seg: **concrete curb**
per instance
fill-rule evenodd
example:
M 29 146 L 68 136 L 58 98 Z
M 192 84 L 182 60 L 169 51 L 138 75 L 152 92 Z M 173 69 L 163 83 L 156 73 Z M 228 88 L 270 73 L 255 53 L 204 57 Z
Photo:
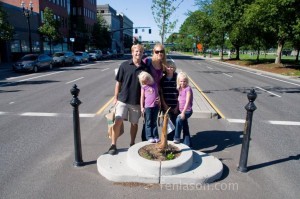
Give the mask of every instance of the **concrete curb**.
M 148 142 L 140 142 L 127 150 L 121 149 L 117 155 L 102 154 L 97 160 L 97 167 L 100 174 L 110 181 L 119 182 L 157 183 L 164 184 L 188 184 L 193 183 L 195 184 L 210 183 L 220 178 L 223 171 L 223 164 L 217 158 L 201 152 L 191 150 L 188 146 L 181 144 L 175 145 L 183 151 L 180 157 L 173 160 L 160 162 L 158 161 L 153 161 L 143 158 L 138 154 L 138 150 L 142 147 L 149 144 Z M 173 143 L 169 141 L 169 145 Z

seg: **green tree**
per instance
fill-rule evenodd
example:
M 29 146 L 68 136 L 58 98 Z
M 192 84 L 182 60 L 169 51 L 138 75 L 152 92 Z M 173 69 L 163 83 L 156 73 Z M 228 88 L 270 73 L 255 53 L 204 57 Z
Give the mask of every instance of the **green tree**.
M 94 24 L 92 34 L 93 40 L 92 38 L 93 44 L 91 45 L 95 48 L 99 49 L 103 49 L 110 48 L 111 46 L 112 39 L 111 38 L 111 34 L 108 30 L 108 26 L 105 20 L 102 15 L 98 14 L 97 17 L 97 23 Z
M 8 18 L 7 14 L 2 8 L 1 2 L 0 4 L 0 48 L 6 48 L 7 43 L 8 45 L 7 41 L 9 41 L 13 38 L 14 32 L 14 27 L 11 25 L 9 23 L 7 19 Z M 1 64 L 2 56 L 3 51 L 1 50 L 0 50 L 0 62 Z
M 0 3 L 0 40 L 4 41 L 8 41 L 12 39 L 13 37 L 14 31 L 14 27 L 11 25 L 9 23 L 7 19 L 7 14 L 2 8 L 1 4 Z
M 46 7 L 44 10 L 44 19 L 43 23 L 38 29 L 41 34 L 45 37 L 48 38 L 50 46 L 50 55 L 52 52 L 52 42 L 55 41 L 59 41 L 61 38 L 62 37 L 58 30 L 59 30 L 60 24 L 60 22 L 54 18 L 54 16 L 53 12 L 50 8 Z
M 288 39 L 292 37 L 293 26 L 296 22 L 297 18 L 296 17 L 299 12 L 299 4 L 300 4 L 299 0 L 255 0 L 255 2 L 248 6 L 245 12 L 246 16 L 245 19 L 246 19 L 245 24 L 246 23 L 252 27 L 254 27 L 256 31 L 260 33 L 256 35 L 261 37 L 266 34 L 272 34 L 276 36 L 277 46 L 277 56 L 275 60 L 275 64 L 281 64 L 281 59 L 282 51 L 284 44 Z
M 172 32 L 176 26 L 177 20 L 172 21 L 171 16 L 180 5 L 183 1 L 184 0 L 179 0 L 177 3 L 177 0 L 152 0 L 152 4 L 151 8 L 152 10 L 152 14 L 157 25 L 159 29 L 159 34 L 161 38 L 161 42 L 162 44 L 164 43 L 165 35 Z
M 180 30 L 181 33 L 185 32 L 186 33 L 193 36 L 194 42 L 195 43 L 201 43 L 203 47 L 203 51 L 204 55 L 206 50 L 209 46 L 211 38 L 210 36 L 212 29 L 212 25 L 209 19 L 209 16 L 204 12 L 199 10 L 189 14 L 189 16 L 181 27 Z
M 295 25 L 293 27 L 293 31 L 292 44 L 294 48 L 297 52 L 295 62 L 298 63 L 299 59 L 300 42 L 300 15 L 299 11 L 298 14 Z

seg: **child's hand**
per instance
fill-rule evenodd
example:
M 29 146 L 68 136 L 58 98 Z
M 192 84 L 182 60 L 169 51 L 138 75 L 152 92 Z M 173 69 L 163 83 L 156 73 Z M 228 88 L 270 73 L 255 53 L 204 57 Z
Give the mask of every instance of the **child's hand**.
M 180 116 L 183 121 L 185 118 L 185 114 L 183 113 L 181 113 Z
M 145 110 L 144 106 L 142 109 L 141 107 L 141 112 L 143 116 L 145 112 Z

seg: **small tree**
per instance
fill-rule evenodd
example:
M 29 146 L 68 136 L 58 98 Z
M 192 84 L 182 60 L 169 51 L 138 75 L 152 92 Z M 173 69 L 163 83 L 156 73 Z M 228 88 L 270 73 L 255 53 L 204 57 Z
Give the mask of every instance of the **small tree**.
M 97 21 L 94 25 L 92 33 L 93 40 L 92 45 L 93 47 L 103 49 L 110 48 L 112 39 L 109 31 L 108 30 L 108 26 L 105 20 L 102 15 L 98 14 L 97 17 Z
M 3 41 L 8 41 L 12 39 L 13 37 L 14 31 L 14 27 L 11 25 L 9 23 L 7 19 L 7 14 L 2 8 L 1 3 L 0 5 L 0 40 Z
M 54 15 L 52 10 L 50 8 L 46 7 L 44 11 L 44 18 L 43 25 L 38 28 L 40 29 L 38 29 L 42 35 L 43 35 L 47 38 L 48 38 L 50 46 L 50 55 L 52 52 L 52 42 L 60 40 L 61 36 L 58 30 L 60 26 L 60 22 L 58 20 L 54 19 Z
M 164 43 L 165 35 L 172 32 L 176 25 L 177 21 L 178 20 L 172 21 L 171 20 L 171 16 L 180 5 L 183 1 L 184 0 L 180 0 L 178 4 L 176 0 L 152 0 L 152 4 L 151 8 L 152 10 L 152 14 L 157 25 L 159 29 L 159 34 L 161 37 L 161 41 L 162 45 Z M 176 3 L 178 5 L 172 5 Z
M 7 19 L 7 14 L 2 8 L 0 3 L 0 49 L 4 43 L 5 44 L 6 41 L 10 41 L 13 37 L 14 31 L 14 27 L 11 25 L 9 23 Z M 0 50 L 0 64 L 1 62 L 2 52 L 4 51 Z

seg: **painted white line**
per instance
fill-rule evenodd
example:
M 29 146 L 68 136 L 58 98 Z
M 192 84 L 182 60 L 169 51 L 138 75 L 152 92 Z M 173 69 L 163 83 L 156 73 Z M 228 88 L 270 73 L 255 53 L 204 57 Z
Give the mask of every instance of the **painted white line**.
M 85 77 L 81 77 L 79 78 L 65 83 L 67 84 L 77 81 L 84 78 Z
M 228 122 L 233 123 L 245 123 L 245 120 L 241 119 L 227 119 Z
M 34 77 L 30 78 L 17 81 L 18 82 L 22 82 L 30 80 L 35 79 L 42 77 L 48 76 L 60 73 L 65 72 L 63 71 L 60 71 L 56 72 L 47 74 Z
M 96 114 L 79 114 L 80 117 L 89 117 L 87 118 L 95 117 Z
M 45 117 L 43 116 L 50 117 L 54 117 L 60 115 L 57 113 L 43 113 L 39 112 L 41 113 L 37 112 L 26 112 L 19 115 L 22 116 L 41 116 Z
M 222 73 L 225 75 L 230 77 L 234 77 L 225 73 Z
M 55 74 L 61 73 L 65 71 L 58 71 L 60 72 L 56 72 L 47 74 L 34 77 L 21 80 L 14 82 L 10 82 L 2 85 L 0 86 L 5 86 L 13 84 L 20 82 L 22 82 L 30 80 L 35 79 L 42 77 L 49 76 Z
M 102 72 L 108 70 L 110 68 L 106 68 L 102 70 L 100 71 Z
M 8 104 L 14 104 L 16 102 L 11 102 Z
M 268 123 L 276 125 L 292 125 L 299 126 L 300 124 L 300 122 L 288 121 L 268 121 Z
M 5 112 L 0 112 L 0 115 L 4 115 L 8 113 Z
M 207 68 L 212 69 L 214 69 L 208 66 L 207 67 Z
M 21 78 L 34 75 L 35 74 L 27 74 L 29 75 L 25 75 L 16 77 L 6 78 L 6 80 L 11 80 L 19 78 Z
M 279 97 L 282 97 L 276 94 L 266 90 L 260 87 L 256 86 L 256 88 L 257 88 L 271 94 L 272 95 Z
M 67 115 L 72 116 L 72 114 L 67 114 L 55 113 L 51 113 L 35 112 L 27 112 L 19 114 L 21 116 L 31 116 L 46 117 L 52 117 L 65 116 Z M 96 114 L 91 114 L 83 113 L 78 115 L 80 116 L 78 117 L 87 118 L 91 118 L 96 116 Z M 4 114 L 8 114 L 6 113 L 4 112 Z M 1 111 L 0 113 L 2 113 Z

